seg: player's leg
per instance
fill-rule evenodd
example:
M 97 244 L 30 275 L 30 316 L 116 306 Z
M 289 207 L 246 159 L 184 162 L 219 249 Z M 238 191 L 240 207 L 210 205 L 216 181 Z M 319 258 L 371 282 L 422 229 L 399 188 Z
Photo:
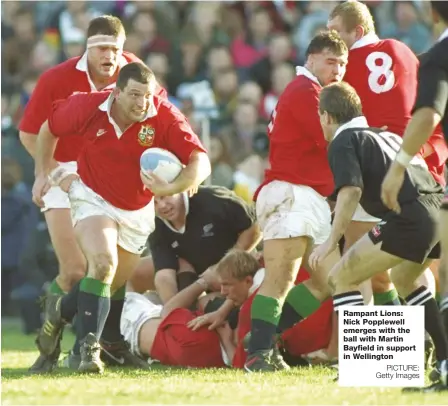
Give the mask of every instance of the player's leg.
M 183 259 L 179 258 L 178 270 L 176 271 L 172 269 L 161 269 L 155 273 L 154 284 L 157 291 L 163 303 L 166 303 L 181 290 L 195 282 L 198 278 L 197 274 L 194 269 L 193 266 Z
M 440 217 L 439 227 L 441 238 L 441 250 L 442 250 L 439 270 L 440 288 L 441 295 L 440 306 L 440 310 L 442 318 L 444 324 L 445 334 L 448 335 L 448 195 L 446 195 L 442 206 Z M 448 360 L 444 364 L 440 365 L 441 379 L 444 385 L 448 387 Z
M 142 257 L 127 283 L 126 290 L 139 293 L 143 293 L 148 290 L 156 290 L 156 287 L 154 283 L 155 274 L 155 270 L 153 261 L 151 255 L 146 257 Z
M 70 213 L 70 208 L 50 208 L 44 212 L 51 240 L 59 265 L 59 274 L 50 286 L 50 293 L 59 294 L 70 291 L 74 284 L 83 278 L 86 272 L 87 267 L 86 260 L 77 242 Z
M 418 264 L 407 261 L 392 269 L 391 274 L 392 279 L 400 294 L 406 301 L 408 305 L 416 306 L 417 305 L 424 306 L 425 312 L 425 328 L 432 339 L 435 347 L 435 354 L 439 371 L 442 363 L 448 359 L 448 338 L 446 332 L 443 327 L 443 323 L 435 297 L 429 288 L 420 283 L 419 277 L 429 265 L 430 260 L 423 264 Z
M 251 331 L 248 356 L 245 368 L 249 372 L 254 371 L 273 370 L 284 367 L 274 352 L 275 346 L 274 340 L 277 330 L 283 303 L 288 292 L 292 287 L 303 258 L 305 254 L 314 241 L 319 241 L 329 235 L 331 214 L 328 205 L 323 197 L 309 187 L 290 184 L 286 182 L 274 181 L 262 188 L 257 200 L 257 215 L 260 226 L 263 230 L 264 244 L 263 250 L 265 266 L 265 278 L 258 292 L 253 301 L 251 309 Z M 274 355 L 275 366 L 272 361 Z
M 371 230 L 371 229 L 381 220 L 370 215 L 363 209 L 361 205 L 358 206 L 352 220 L 349 225 L 344 236 L 345 240 L 344 253 L 348 251 L 357 241 Z M 371 288 L 374 300 L 374 304 L 379 305 L 399 305 L 398 293 L 390 280 L 388 270 L 382 270 L 383 272 L 377 274 L 372 277 L 371 284 Z M 368 288 L 365 283 L 364 288 Z
M 291 288 L 288 293 L 284 305 L 283 303 L 282 311 L 278 327 L 278 332 L 283 332 L 309 316 L 319 309 L 322 302 L 331 296 L 331 290 L 328 284 L 328 276 L 332 268 L 340 259 L 340 255 L 337 249 L 326 258 L 318 269 L 311 269 L 307 264 L 309 255 L 317 245 L 313 245 L 306 253 L 303 260 L 303 264 L 310 275 L 309 279 Z
M 116 222 L 108 216 L 95 215 L 84 219 L 76 223 L 75 230 L 80 245 L 87 259 L 88 265 L 88 272 L 86 277 L 81 280 L 78 296 L 78 335 L 81 339 L 81 362 L 79 368 L 79 372 L 102 372 L 103 365 L 100 359 L 100 347 L 99 342 L 111 305 L 111 285 L 114 279 L 118 263 L 117 243 L 118 239 L 118 228 Z
M 126 290 L 126 283 L 140 262 L 140 258 L 138 254 L 126 250 L 117 245 L 118 257 L 118 267 L 111 288 L 111 292 L 110 311 L 105 323 L 100 342 L 102 349 L 101 357 L 104 362 L 109 365 L 130 366 L 147 369 L 149 365 L 131 352 L 122 335 L 120 329 L 120 322 L 123 310 Z

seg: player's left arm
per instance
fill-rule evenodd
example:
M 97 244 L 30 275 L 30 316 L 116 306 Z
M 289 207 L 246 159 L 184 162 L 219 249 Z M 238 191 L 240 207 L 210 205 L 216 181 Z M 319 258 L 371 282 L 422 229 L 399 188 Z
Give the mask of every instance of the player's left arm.
M 448 75 L 443 69 L 437 66 L 431 66 L 428 64 L 424 64 L 420 67 L 417 97 L 412 117 L 406 128 L 401 149 L 406 154 L 412 157 L 418 153 L 423 145 L 427 142 L 440 122 L 446 109 L 448 97 Z M 431 146 L 435 149 L 436 145 Z
M 161 317 L 164 318 L 169 314 L 175 309 L 180 308 L 188 308 L 194 304 L 198 297 L 208 289 L 209 285 L 208 281 L 202 276 L 198 280 L 184 289 L 179 292 L 168 301 L 164 306 L 162 310 Z

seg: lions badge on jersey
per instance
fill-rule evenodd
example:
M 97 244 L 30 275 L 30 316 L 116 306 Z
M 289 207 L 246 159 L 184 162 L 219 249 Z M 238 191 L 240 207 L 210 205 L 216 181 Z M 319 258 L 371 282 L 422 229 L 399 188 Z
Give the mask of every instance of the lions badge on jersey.
M 138 141 L 140 145 L 145 147 L 149 147 L 153 144 L 155 133 L 155 131 L 153 127 L 149 125 L 142 125 L 142 126 L 139 133 L 138 134 Z

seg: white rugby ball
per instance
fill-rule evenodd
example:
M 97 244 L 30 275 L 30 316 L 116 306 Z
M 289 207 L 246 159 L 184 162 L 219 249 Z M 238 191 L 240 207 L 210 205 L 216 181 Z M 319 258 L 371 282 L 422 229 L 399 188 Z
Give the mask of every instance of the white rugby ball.
M 183 166 L 177 156 L 167 150 L 160 148 L 151 148 L 144 151 L 140 159 L 140 166 L 143 172 L 151 171 L 155 173 L 155 174 L 169 183 L 175 180 L 182 170 Z

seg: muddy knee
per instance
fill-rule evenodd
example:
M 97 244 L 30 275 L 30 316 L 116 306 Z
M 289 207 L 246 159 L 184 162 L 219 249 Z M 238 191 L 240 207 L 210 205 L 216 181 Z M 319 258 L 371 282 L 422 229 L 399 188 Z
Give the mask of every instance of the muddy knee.
M 89 262 L 89 277 L 99 280 L 105 283 L 112 283 L 115 274 L 116 268 L 116 261 L 111 253 L 100 253 L 92 256 Z

